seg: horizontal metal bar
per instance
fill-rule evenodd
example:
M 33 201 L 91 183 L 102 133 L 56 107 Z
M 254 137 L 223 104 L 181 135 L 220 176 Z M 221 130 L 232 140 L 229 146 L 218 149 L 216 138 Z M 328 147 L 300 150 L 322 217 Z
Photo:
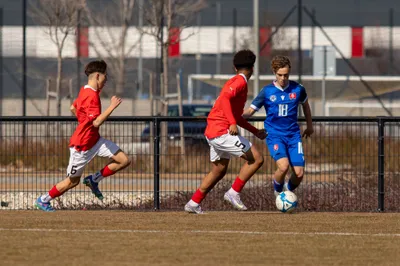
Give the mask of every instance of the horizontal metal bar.
M 124 121 L 128 122 L 132 121 L 137 122 L 148 122 L 157 119 L 162 122 L 173 121 L 206 121 L 206 117 L 191 117 L 169 116 L 120 116 L 116 117 L 111 117 L 106 120 L 109 121 Z M 400 122 L 400 117 L 355 117 L 335 116 L 328 117 L 316 116 L 311 119 L 316 122 L 377 122 L 380 118 L 382 121 L 393 122 Z M 72 116 L 29 116 L 25 117 L 21 116 L 7 116 L 3 117 L 0 117 L 0 121 L 17 122 L 30 121 L 59 122 L 76 122 L 76 118 Z M 255 122 L 260 121 L 264 121 L 266 117 L 264 116 L 259 116 L 255 117 L 252 117 L 246 120 Z M 305 121 L 305 117 L 300 117 L 297 119 L 301 122 Z

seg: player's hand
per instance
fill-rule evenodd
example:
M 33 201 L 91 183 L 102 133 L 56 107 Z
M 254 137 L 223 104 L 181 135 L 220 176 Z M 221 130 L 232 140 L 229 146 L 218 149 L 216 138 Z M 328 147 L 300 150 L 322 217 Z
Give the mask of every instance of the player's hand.
M 229 134 L 232 135 L 238 135 L 238 129 L 236 124 L 232 124 L 234 125 L 230 125 L 229 130 Z
M 262 140 L 264 140 L 267 136 L 268 134 L 265 129 L 259 129 L 256 135 L 256 137 Z
M 313 128 L 305 128 L 307 129 L 303 132 L 302 137 L 305 137 L 306 139 L 311 136 L 314 132 Z
M 110 106 L 114 108 L 113 109 L 117 108 L 121 103 L 122 101 L 122 99 L 116 96 L 112 96 Z

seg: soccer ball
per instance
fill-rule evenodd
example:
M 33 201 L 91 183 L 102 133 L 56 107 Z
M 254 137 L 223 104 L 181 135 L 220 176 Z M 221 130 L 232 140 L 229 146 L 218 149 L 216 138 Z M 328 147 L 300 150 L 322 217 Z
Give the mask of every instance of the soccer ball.
M 284 213 L 289 213 L 291 212 L 297 207 L 298 201 L 297 197 L 293 192 L 289 191 L 283 191 L 285 192 L 281 192 L 276 198 L 276 206 L 278 210 Z

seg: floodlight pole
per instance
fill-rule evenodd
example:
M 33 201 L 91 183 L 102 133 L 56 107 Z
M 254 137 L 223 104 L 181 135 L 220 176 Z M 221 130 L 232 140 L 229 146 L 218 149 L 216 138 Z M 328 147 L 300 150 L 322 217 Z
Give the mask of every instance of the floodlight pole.
M 257 97 L 259 86 L 259 69 L 260 53 L 259 32 L 259 1 L 257 0 L 253 0 L 253 16 L 254 46 L 254 50 L 256 57 L 256 61 L 254 67 L 254 71 L 253 76 L 254 74 L 253 91 L 253 98 Z
M 221 32 L 221 20 L 222 16 L 221 11 L 221 2 L 218 1 L 216 4 L 216 16 L 217 34 L 217 42 L 216 61 L 216 74 L 221 74 L 221 58 L 222 60 L 221 51 L 221 36 L 220 38 Z
M 26 40 L 26 31 L 27 23 L 26 19 L 27 15 L 27 0 L 23 0 L 23 9 L 22 13 L 23 17 L 23 30 L 22 34 L 23 34 L 22 61 L 22 71 L 23 73 L 22 78 L 23 106 L 22 113 L 23 117 L 26 117 L 27 113 L 27 108 L 26 104 L 27 96 L 27 69 Z M 25 143 L 26 131 L 26 121 L 24 121 L 22 125 L 22 134 L 23 140 Z
M 327 46 L 323 46 L 323 68 L 322 87 L 321 99 L 322 105 L 322 116 L 324 116 L 326 115 L 325 111 L 326 101 L 326 84 L 327 66 Z
M 81 9 L 78 9 L 77 14 L 77 32 L 76 36 L 77 40 L 76 42 L 77 52 L 76 63 L 77 87 L 78 89 L 81 85 L 81 65 L 80 61 L 81 53 Z M 71 94 L 71 96 L 70 94 L 71 99 L 75 96 Z
M 27 0 L 23 0 L 23 15 L 22 13 L 23 19 L 23 30 L 22 34 L 23 39 L 22 64 L 22 68 L 23 75 L 22 79 L 23 99 L 23 104 L 22 115 L 26 117 L 27 111 L 26 104 L 27 94 L 26 67 L 26 28 L 27 24 L 26 20 L 27 10 Z M 25 131 L 22 132 L 25 133 Z
M 302 69 L 302 51 L 301 42 L 302 36 L 301 32 L 302 26 L 302 11 L 303 13 L 302 6 L 302 0 L 298 0 L 298 82 L 301 83 Z
M 139 88 L 138 97 L 139 99 L 142 95 L 143 91 L 143 40 L 142 36 L 140 36 L 139 45 L 139 49 L 138 68 L 138 82 Z M 139 8 L 138 25 L 141 30 L 143 26 L 143 0 L 139 0 Z

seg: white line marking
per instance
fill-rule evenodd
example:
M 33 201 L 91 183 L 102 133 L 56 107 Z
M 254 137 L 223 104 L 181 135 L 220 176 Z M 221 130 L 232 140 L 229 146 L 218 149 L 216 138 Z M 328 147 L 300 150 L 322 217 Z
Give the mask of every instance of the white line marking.
M 159 230 L 137 230 L 123 229 L 119 230 L 115 229 L 57 229 L 35 228 L 0 228 L 0 231 L 7 231 L 30 232 L 61 232 L 82 233 L 86 232 L 95 233 L 164 233 L 168 234 L 183 233 L 192 234 L 190 233 L 199 234 L 232 234 L 255 235 L 294 235 L 317 236 L 363 236 L 386 237 L 400 237 L 400 233 L 363 233 L 341 232 L 272 232 L 250 231 L 241 231 L 223 230 L 219 231 L 199 230 L 183 230 L 179 231 Z

